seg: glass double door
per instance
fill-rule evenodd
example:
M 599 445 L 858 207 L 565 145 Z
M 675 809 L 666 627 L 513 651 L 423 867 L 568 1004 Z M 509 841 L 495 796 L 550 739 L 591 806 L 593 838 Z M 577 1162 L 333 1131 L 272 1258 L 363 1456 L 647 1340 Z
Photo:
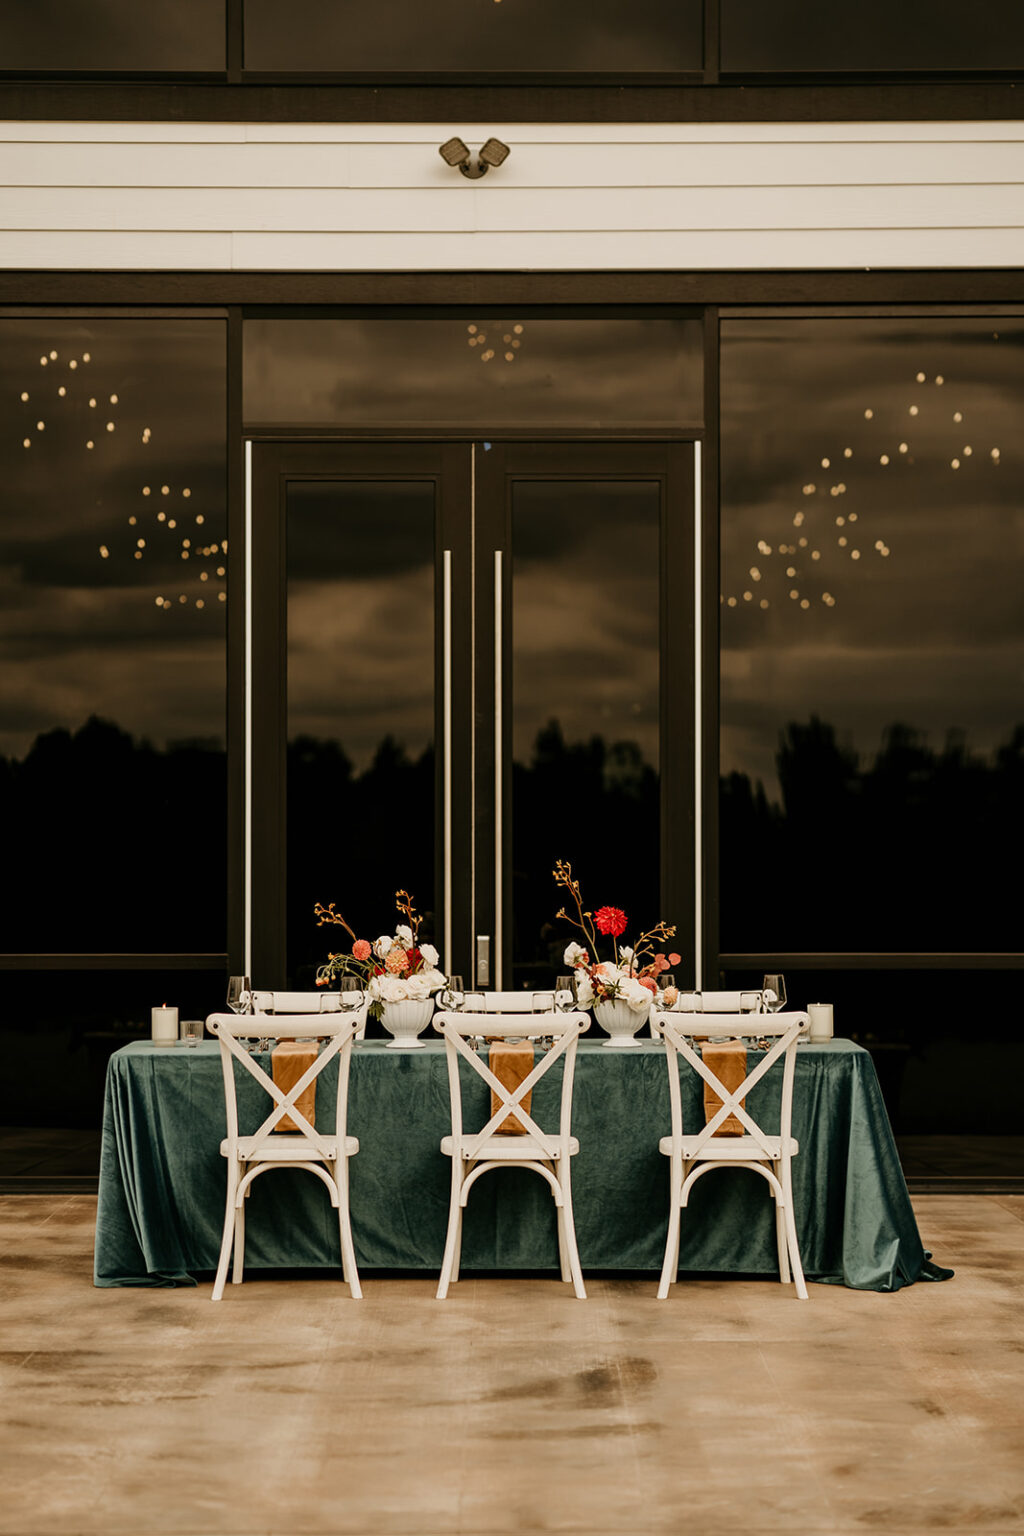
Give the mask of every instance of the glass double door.
M 251 508 L 249 944 L 253 977 L 268 985 L 308 986 L 325 953 L 352 943 L 344 928 L 318 928 L 313 907 L 331 902 L 361 938 L 394 930 L 396 890 L 409 891 L 447 968 L 479 987 L 551 986 L 574 929 L 555 915 L 562 903 L 552 875 L 556 858 L 570 860 L 588 906 L 621 906 L 634 933 L 662 917 L 679 925 L 679 950 L 690 961 L 694 928 L 694 444 L 674 442 L 478 442 L 254 443 Z

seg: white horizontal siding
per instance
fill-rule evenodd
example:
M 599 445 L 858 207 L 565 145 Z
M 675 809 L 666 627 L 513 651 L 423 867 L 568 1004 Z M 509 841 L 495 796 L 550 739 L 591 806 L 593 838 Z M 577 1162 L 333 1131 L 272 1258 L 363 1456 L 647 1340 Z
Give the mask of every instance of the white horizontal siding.
M 285 270 L 838 268 L 1024 266 L 1024 126 L 1017 123 L 720 125 L 336 125 L 0 124 L 0 266 L 39 268 Z M 456 131 L 473 147 L 494 132 L 513 148 L 508 162 L 476 183 L 443 164 L 436 147 Z

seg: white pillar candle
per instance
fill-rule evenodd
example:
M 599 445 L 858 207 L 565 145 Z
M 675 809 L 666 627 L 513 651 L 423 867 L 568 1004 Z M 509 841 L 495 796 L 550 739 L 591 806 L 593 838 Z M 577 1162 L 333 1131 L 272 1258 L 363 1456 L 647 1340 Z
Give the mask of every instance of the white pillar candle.
M 809 1039 L 813 1042 L 819 1042 L 833 1039 L 833 1005 L 824 1003 L 813 1003 L 808 1005 L 807 1011 L 809 1016 Z
M 178 1037 L 178 1008 L 165 1005 L 160 1007 L 153 1007 L 151 1011 L 151 1025 L 152 1039 L 156 1044 L 165 1045 L 176 1043 Z

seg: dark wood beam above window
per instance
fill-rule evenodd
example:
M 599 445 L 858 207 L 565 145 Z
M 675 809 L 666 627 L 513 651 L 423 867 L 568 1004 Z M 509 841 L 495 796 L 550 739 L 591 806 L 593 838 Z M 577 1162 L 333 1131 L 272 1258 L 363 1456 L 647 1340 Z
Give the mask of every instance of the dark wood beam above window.
M 386 122 L 452 121 L 553 122 L 802 122 L 1015 120 L 1020 116 L 1022 94 L 1016 80 L 944 81 L 915 80 L 774 85 L 613 83 L 527 84 L 478 83 L 469 84 L 251 83 L 126 83 L 117 80 L 41 82 L 9 79 L 0 83 L 0 118 L 31 121 Z

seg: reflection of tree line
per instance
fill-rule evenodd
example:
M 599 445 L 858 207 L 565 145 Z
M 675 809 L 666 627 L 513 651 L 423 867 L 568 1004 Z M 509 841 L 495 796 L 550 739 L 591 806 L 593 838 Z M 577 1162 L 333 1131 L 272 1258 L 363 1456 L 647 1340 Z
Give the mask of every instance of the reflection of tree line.
M 744 773 L 721 779 L 721 936 L 726 950 L 1015 950 L 1015 904 L 997 895 L 999 869 L 1016 882 L 1024 829 L 1024 723 L 986 760 L 972 754 L 958 735 L 936 750 L 906 724 L 888 727 L 878 756 L 864 765 L 827 722 L 786 725 L 778 747 L 779 804 Z M 0 798 L 7 878 L 2 884 L 3 948 L 8 951 L 186 951 L 223 948 L 225 921 L 225 754 L 219 743 L 182 742 L 161 750 L 94 716 L 78 730 L 41 733 L 23 760 L 0 757 Z M 550 925 L 557 902 L 549 875 L 555 856 L 567 858 L 595 901 L 620 905 L 638 922 L 659 914 L 659 777 L 635 742 L 567 741 L 554 720 L 538 732 L 529 761 L 512 764 L 514 951 L 528 967 L 552 968 L 564 937 Z M 315 900 L 336 900 L 357 927 L 392 922 L 395 883 L 414 891 L 424 910 L 434 899 L 434 749 L 412 757 L 389 735 L 359 773 L 338 742 L 301 736 L 288 745 L 288 924 L 293 970 L 315 964 L 325 946 L 310 917 Z
M 963 733 L 950 733 L 941 749 L 930 748 L 924 734 L 900 722 L 886 728 L 879 754 L 863 765 L 857 752 L 839 743 L 834 726 L 813 716 L 807 724 L 789 723 L 781 734 L 776 760 L 782 803 L 774 804 L 746 774 L 732 773 L 722 777 L 720 830 L 721 942 L 725 950 L 886 951 L 1013 951 L 1021 948 L 1017 902 L 1002 895 L 1007 878 L 1016 886 L 1024 840 L 1024 724 L 1017 725 L 987 761 L 969 752 Z
M 0 757 L 0 823 L 3 833 L 5 879 L 0 883 L 0 948 L 8 952 L 221 951 L 225 943 L 225 754 L 220 742 L 184 741 L 162 750 L 93 715 L 75 733 L 59 727 L 39 735 L 23 759 Z

